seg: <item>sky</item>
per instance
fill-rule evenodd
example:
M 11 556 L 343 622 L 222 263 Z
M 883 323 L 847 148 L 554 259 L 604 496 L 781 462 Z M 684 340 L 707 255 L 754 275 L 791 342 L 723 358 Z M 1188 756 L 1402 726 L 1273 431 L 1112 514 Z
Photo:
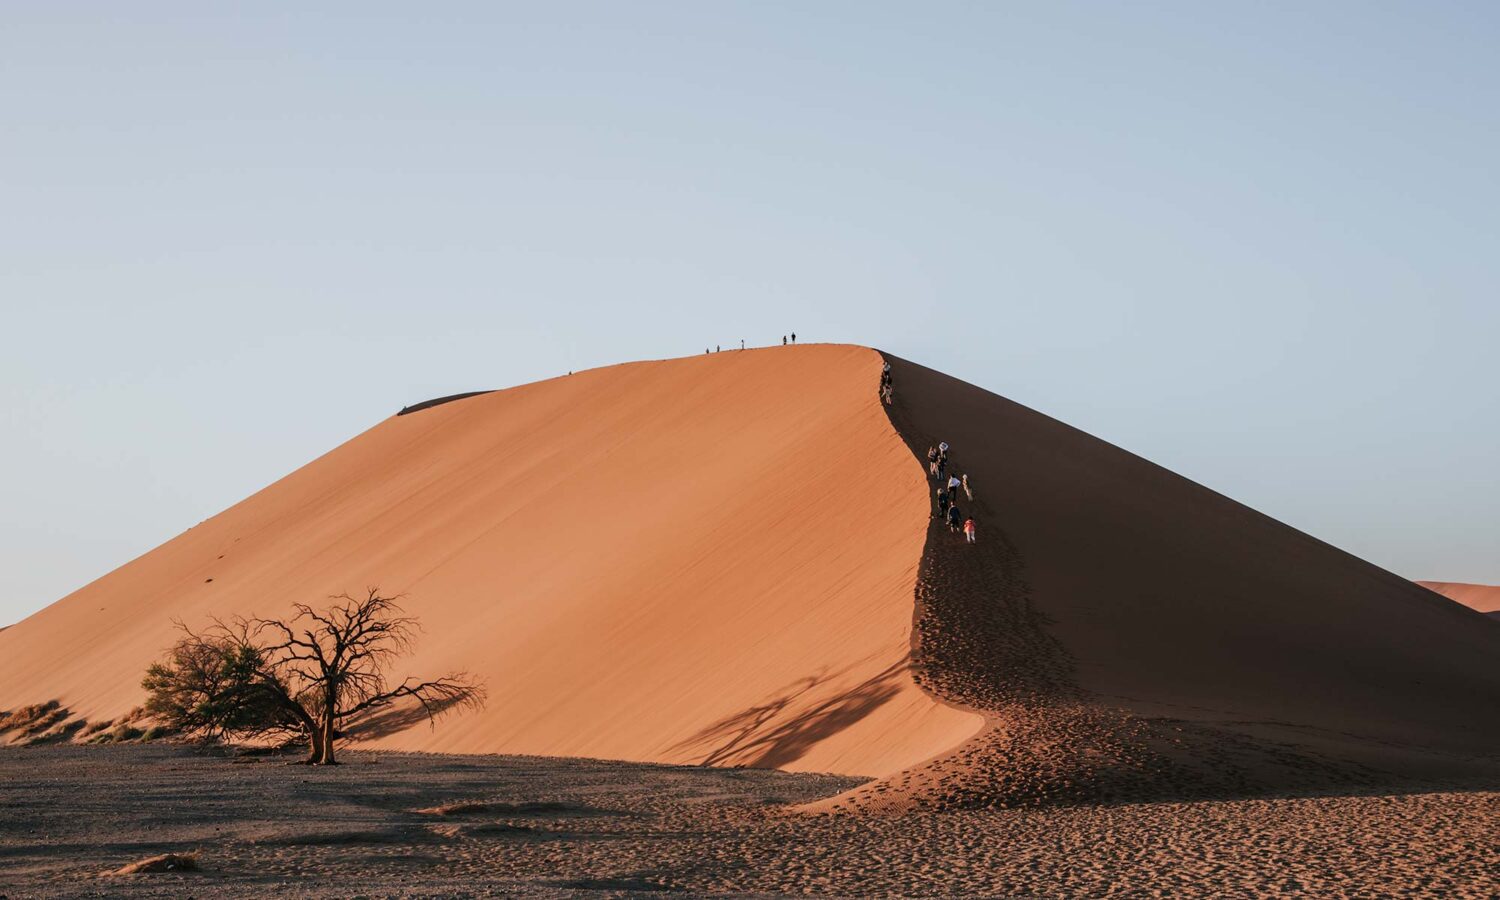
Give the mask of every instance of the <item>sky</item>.
M 510 386 L 581 368 L 798 337 L 878 346 L 1042 410 L 1406 577 L 1500 583 L 1500 7 L 1493 3 L 739 3 L 160 4 L 0 3 L 0 624 L 16 621 L 211 516 L 412 402 L 461 391 Z

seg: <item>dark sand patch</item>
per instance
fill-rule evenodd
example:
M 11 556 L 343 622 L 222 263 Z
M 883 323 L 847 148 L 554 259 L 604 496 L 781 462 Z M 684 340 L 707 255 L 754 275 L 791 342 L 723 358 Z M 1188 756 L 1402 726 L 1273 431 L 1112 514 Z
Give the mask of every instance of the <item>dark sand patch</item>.
M 1500 890 L 1500 853 L 1494 841 L 1500 793 L 1443 793 L 912 812 L 902 816 L 788 816 L 765 804 L 773 797 L 800 804 L 856 786 L 849 778 L 525 757 L 457 757 L 380 753 L 380 765 L 327 768 L 233 765 L 229 755 L 164 744 L 97 746 L 53 745 L 0 752 L 0 896 L 64 898 L 100 893 L 99 874 L 141 857 L 191 850 L 204 862 L 205 872 L 111 878 L 110 896 L 252 898 L 487 896 L 570 898 L 641 895 L 663 891 L 755 897 L 809 895 L 852 897 L 1341 896 L 1494 897 Z M 540 797 L 574 806 L 616 810 L 625 814 L 573 821 L 588 827 L 554 830 L 548 820 L 493 822 L 474 815 L 426 816 L 411 811 L 473 801 L 522 807 Z M 378 757 L 354 751 L 351 763 Z

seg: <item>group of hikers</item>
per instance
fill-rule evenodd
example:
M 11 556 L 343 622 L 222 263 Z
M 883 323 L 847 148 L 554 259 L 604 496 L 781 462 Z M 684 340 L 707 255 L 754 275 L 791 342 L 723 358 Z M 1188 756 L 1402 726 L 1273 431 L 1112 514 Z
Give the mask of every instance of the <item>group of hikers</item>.
M 946 522 L 952 532 L 962 531 L 968 543 L 975 543 L 977 539 L 977 524 L 972 516 L 965 518 L 958 504 L 958 495 L 961 490 L 968 501 L 974 500 L 967 473 L 961 476 L 949 470 L 948 457 L 949 445 L 942 441 L 935 447 L 930 447 L 927 454 L 929 462 L 929 475 L 935 479 L 938 485 L 936 494 L 938 511 L 937 518 Z
M 960 475 L 949 471 L 949 444 L 944 441 L 928 448 L 929 476 L 936 480 L 937 518 L 948 525 L 951 532 L 963 532 L 967 543 L 977 543 L 977 524 L 972 516 L 965 518 L 958 504 L 958 495 L 961 490 L 967 501 L 974 501 L 967 474 Z M 889 406 L 893 401 L 893 385 L 892 368 L 889 361 L 884 361 L 882 368 L 879 392 L 882 401 Z
M 721 345 L 715 345 L 712 350 L 705 348 L 705 354 L 716 353 L 721 351 Z M 790 334 L 790 343 L 794 345 L 797 339 L 795 331 Z M 788 335 L 783 335 L 782 340 L 783 346 L 788 345 Z M 740 350 L 746 349 L 744 338 L 740 340 Z

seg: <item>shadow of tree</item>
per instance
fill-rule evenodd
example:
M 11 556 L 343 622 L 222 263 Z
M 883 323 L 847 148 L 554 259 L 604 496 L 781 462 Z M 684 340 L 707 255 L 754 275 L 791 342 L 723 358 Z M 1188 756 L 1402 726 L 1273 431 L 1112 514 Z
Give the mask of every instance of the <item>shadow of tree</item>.
M 672 748 L 676 750 L 706 749 L 700 765 L 737 765 L 774 768 L 782 767 L 799 759 L 819 742 L 853 725 L 893 698 L 900 690 L 897 680 L 908 664 L 904 661 L 891 665 L 881 672 L 847 690 L 815 702 L 806 708 L 792 712 L 802 699 L 816 688 L 834 680 L 838 676 L 824 673 L 799 679 L 767 701 L 720 720 Z
M 390 706 L 373 712 L 349 724 L 342 732 L 343 737 L 354 740 L 370 740 L 395 734 L 439 716 L 453 706 L 462 702 L 459 698 L 429 703 L 430 711 L 415 701 Z

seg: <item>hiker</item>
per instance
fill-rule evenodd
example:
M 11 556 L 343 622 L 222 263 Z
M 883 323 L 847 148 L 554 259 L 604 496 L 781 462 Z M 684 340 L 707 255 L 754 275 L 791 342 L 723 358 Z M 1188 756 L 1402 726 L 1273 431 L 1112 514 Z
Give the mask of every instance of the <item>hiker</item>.
M 935 477 L 937 474 L 937 456 L 936 449 L 930 446 L 927 455 L 929 463 L 929 475 Z
M 796 335 L 794 331 L 792 334 L 791 332 L 791 340 L 792 344 L 796 344 Z
M 787 336 L 783 334 L 783 346 L 787 346 Z
M 745 348 L 745 343 L 744 339 L 741 339 L 741 348 L 739 349 L 744 350 Z
M 963 530 L 966 536 L 967 543 L 976 543 L 976 524 L 973 518 L 969 517 L 964 523 Z
M 951 496 L 952 496 L 956 499 L 958 491 L 961 486 L 961 481 L 955 473 L 954 475 L 950 475 L 947 486 Z
M 949 450 L 949 445 L 945 442 L 940 442 L 938 446 L 939 453 L 946 457 Z
M 721 351 L 720 345 L 715 345 L 715 347 L 714 352 L 717 353 Z
M 951 532 L 959 532 L 960 524 L 963 520 L 959 507 L 955 504 L 949 507 L 948 512 L 948 522 Z
M 887 405 L 891 405 L 893 402 L 893 387 L 887 382 L 882 391 L 882 398 Z
M 961 479 L 961 486 L 968 500 L 973 501 L 973 496 L 972 491 L 970 487 L 967 474 L 965 473 Z
M 943 487 L 939 487 L 937 494 L 937 499 L 939 511 L 938 519 L 942 520 L 946 515 L 949 508 L 949 496 L 947 490 Z
M 943 479 L 946 473 L 947 458 L 945 454 L 940 453 L 937 459 L 936 468 L 936 475 L 940 481 Z

